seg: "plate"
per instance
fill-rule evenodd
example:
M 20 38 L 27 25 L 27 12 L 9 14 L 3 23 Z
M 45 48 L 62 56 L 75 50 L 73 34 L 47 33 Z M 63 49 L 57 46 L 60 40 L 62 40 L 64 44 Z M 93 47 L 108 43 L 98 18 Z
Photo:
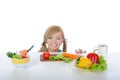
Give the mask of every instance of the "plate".
M 24 64 L 12 64 L 17 68 L 27 68 L 28 67 L 28 63 Z

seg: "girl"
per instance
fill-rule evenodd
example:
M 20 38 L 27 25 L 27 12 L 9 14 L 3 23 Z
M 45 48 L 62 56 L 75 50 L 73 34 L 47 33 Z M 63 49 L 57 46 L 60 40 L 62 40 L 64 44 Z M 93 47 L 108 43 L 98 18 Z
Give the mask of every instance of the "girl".
M 44 42 L 43 40 L 42 46 L 39 51 L 40 52 L 67 52 L 67 46 L 65 38 L 64 33 L 61 27 L 56 25 L 53 25 L 49 27 L 48 28 L 45 33 L 44 36 Z M 75 50 L 75 53 L 79 54 L 86 53 L 86 51 L 81 50 L 83 49 L 81 49 Z M 63 49 L 61 50 L 59 49 L 62 43 L 63 45 Z
M 61 27 L 56 25 L 53 25 L 49 27 L 48 28 L 45 33 L 44 36 L 44 41 L 43 41 L 41 49 L 40 48 L 39 52 L 62 52 L 60 51 L 65 52 L 67 52 L 67 45 L 65 39 L 64 33 Z M 63 49 L 61 50 L 59 49 L 62 43 L 63 45 Z

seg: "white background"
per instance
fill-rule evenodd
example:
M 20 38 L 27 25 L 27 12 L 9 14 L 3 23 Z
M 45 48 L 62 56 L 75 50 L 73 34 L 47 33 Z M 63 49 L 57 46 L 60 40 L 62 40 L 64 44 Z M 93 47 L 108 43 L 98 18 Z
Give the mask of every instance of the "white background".
M 16 51 L 24 49 L 28 49 L 33 43 L 35 46 L 32 51 L 33 52 L 37 52 L 41 46 L 41 44 L 43 41 L 43 36 L 46 29 L 51 25 L 58 25 L 62 27 L 65 33 L 65 36 L 67 40 L 68 44 L 68 52 L 74 52 L 75 49 L 81 48 L 87 50 L 88 52 L 93 50 L 93 48 L 99 44 L 107 44 L 109 52 L 120 52 L 120 47 L 119 43 L 120 39 L 119 37 L 120 31 L 119 32 L 120 22 L 120 1 L 118 0 L 0 0 L 0 52 L 12 51 Z

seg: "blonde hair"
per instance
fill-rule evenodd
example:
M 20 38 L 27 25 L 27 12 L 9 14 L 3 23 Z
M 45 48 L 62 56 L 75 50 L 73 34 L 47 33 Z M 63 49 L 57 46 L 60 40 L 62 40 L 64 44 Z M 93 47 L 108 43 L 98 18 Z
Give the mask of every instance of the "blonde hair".
M 48 49 L 46 45 L 46 42 L 49 36 L 51 36 L 56 33 L 59 32 L 61 32 L 62 36 L 63 40 L 64 38 L 63 45 L 63 50 L 61 51 L 66 52 L 67 50 L 67 45 L 65 39 L 64 33 L 61 27 L 56 25 L 53 25 L 49 27 L 48 28 L 45 33 L 44 36 L 44 41 L 43 41 L 41 49 L 40 48 L 39 52 L 48 52 Z

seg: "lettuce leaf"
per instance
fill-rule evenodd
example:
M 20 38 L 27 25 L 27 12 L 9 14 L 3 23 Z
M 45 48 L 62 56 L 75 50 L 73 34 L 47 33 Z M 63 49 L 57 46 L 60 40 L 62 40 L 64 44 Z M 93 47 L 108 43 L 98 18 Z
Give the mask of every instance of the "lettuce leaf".
M 99 64 L 95 63 L 91 66 L 92 67 L 87 70 L 91 71 L 102 71 L 107 70 L 107 63 L 103 56 L 101 54 L 99 57 L 99 63 L 97 63 Z

